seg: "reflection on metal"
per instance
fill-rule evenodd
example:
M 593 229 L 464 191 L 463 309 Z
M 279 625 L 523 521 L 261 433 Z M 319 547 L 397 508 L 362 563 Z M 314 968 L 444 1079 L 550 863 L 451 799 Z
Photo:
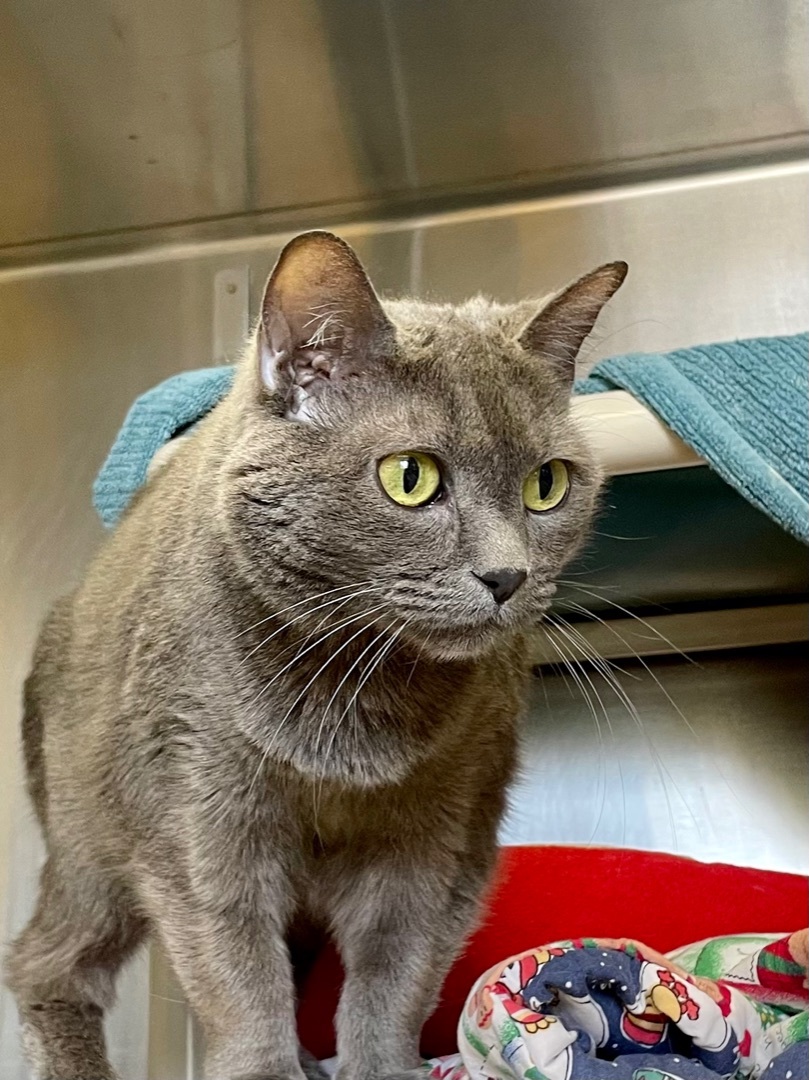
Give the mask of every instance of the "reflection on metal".
M 22 247 L 36 241 L 154 228 L 173 222 L 223 219 L 256 212 L 305 213 L 309 221 L 335 220 L 344 213 L 388 212 L 399 202 L 619 177 L 670 169 L 762 159 L 806 147 L 805 47 L 808 16 L 802 0 L 610 0 L 497 0 L 208 0 L 203 18 L 195 0 L 64 5 L 42 0 L 9 0 L 0 12 L 0 91 L 5 106 L 0 134 L 0 189 L 3 193 L 0 245 Z

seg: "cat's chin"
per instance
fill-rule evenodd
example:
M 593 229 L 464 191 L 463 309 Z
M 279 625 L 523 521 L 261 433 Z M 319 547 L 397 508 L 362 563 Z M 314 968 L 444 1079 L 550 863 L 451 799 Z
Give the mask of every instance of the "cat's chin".
M 434 629 L 423 635 L 414 635 L 412 641 L 417 647 L 420 655 L 441 662 L 453 662 L 479 659 L 495 651 L 512 637 L 515 631 L 496 624 L 487 623 L 480 626 Z
M 454 642 L 432 643 L 429 650 L 425 649 L 425 653 L 429 652 L 432 659 L 439 662 L 451 662 L 472 661 L 480 659 L 494 651 L 498 642 L 491 639 L 485 642 L 471 642 L 460 639 Z

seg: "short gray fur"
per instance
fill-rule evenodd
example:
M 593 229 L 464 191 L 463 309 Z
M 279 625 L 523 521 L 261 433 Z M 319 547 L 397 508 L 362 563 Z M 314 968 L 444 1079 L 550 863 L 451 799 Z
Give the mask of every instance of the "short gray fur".
M 56 605 L 43 630 L 25 693 L 23 737 L 29 789 L 48 847 L 36 913 L 10 951 L 6 975 L 18 1001 L 27 1052 L 39 1080 L 111 1080 L 101 1026 L 118 970 L 151 933 L 160 938 L 207 1036 L 209 1080 L 301 1080 L 318 1068 L 296 1044 L 295 985 L 326 933 L 336 940 L 347 972 L 337 1020 L 340 1080 L 378 1080 L 416 1067 L 420 1028 L 435 1003 L 440 980 L 474 922 L 496 852 L 496 832 L 515 765 L 517 728 L 527 676 L 523 636 L 551 602 L 555 577 L 584 541 L 597 505 L 600 473 L 568 411 L 577 350 L 626 272 L 621 262 L 600 268 L 542 303 L 499 306 L 479 298 L 456 307 L 404 301 L 381 305 L 351 249 L 328 233 L 308 233 L 288 244 L 269 280 L 258 326 L 248 341 L 232 391 L 144 488 L 75 591 Z M 375 465 L 387 454 L 419 449 L 443 463 L 444 495 L 421 510 L 399 507 L 379 488 Z M 572 484 L 564 502 L 547 514 L 530 514 L 521 500 L 523 478 L 550 457 L 567 461 Z M 504 566 L 528 575 L 513 596 L 499 604 L 480 578 Z

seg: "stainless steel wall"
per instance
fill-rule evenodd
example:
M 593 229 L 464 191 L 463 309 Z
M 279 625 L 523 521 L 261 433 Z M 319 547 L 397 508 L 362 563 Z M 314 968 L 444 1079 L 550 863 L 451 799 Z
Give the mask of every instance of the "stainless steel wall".
M 59 4 L 49 0 L 5 0 L 0 7 L 0 192 L 0 243 L 3 247 L 269 211 L 333 220 L 351 208 L 384 213 L 399 200 L 541 185 L 754 157 L 804 148 L 809 112 L 805 88 L 807 10 L 804 0 L 205 0 L 93 0 Z

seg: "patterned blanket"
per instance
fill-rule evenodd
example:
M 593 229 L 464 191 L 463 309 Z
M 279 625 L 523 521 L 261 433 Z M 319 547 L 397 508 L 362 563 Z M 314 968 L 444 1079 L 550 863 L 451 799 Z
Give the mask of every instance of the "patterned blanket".
M 809 1080 L 809 1033 L 807 1029 L 807 930 L 788 935 L 749 935 L 712 939 L 664 956 L 633 940 L 591 939 L 562 942 L 515 956 L 480 977 L 469 996 L 458 1029 L 460 1054 L 427 1063 L 433 1080 L 721 1080 L 763 1077 L 767 1080 Z

